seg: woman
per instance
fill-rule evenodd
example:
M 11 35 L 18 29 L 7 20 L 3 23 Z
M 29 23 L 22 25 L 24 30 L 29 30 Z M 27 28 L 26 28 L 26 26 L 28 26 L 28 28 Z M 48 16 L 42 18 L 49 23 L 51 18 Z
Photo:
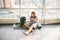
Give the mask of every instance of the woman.
M 32 11 L 31 14 L 30 18 L 30 22 L 28 23 L 23 24 L 25 25 L 25 28 L 26 26 L 29 30 L 23 34 L 27 35 L 35 28 L 37 27 L 33 25 L 38 22 L 38 20 L 37 16 L 36 16 L 34 11 Z

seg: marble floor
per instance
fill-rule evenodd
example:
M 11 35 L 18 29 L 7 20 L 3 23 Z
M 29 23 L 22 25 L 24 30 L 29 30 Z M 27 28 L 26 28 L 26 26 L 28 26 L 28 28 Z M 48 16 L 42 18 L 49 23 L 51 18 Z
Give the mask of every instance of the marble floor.
M 22 33 L 28 30 L 24 29 L 15 29 L 14 30 L 13 25 L 0 25 L 0 40 L 60 40 L 60 24 L 55 24 L 51 25 L 42 25 L 42 27 L 39 31 L 39 29 L 33 30 L 34 31 L 27 36 L 26 36 Z

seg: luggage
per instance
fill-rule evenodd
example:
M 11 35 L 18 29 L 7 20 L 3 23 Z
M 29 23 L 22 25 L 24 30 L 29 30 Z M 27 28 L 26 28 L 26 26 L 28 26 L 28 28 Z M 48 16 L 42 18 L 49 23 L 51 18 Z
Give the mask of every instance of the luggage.
M 23 26 L 26 20 L 26 18 L 24 17 L 20 17 L 20 26 Z

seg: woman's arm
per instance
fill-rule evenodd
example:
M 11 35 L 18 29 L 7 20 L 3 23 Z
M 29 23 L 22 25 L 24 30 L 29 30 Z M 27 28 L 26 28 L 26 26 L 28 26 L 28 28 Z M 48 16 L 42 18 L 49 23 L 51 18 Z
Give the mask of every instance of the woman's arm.
M 30 21 L 31 23 L 32 19 L 30 16 Z
M 36 22 L 38 22 L 38 17 L 36 15 Z

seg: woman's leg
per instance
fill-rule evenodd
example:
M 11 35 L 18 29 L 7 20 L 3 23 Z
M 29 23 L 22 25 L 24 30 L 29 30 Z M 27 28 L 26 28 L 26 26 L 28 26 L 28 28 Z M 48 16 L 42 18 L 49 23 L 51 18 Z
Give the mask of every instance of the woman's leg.
M 31 27 L 29 25 L 25 24 L 24 25 L 25 27 L 29 29 Z
M 28 31 L 23 34 L 29 35 L 28 34 L 33 30 L 33 26 L 31 26 Z

